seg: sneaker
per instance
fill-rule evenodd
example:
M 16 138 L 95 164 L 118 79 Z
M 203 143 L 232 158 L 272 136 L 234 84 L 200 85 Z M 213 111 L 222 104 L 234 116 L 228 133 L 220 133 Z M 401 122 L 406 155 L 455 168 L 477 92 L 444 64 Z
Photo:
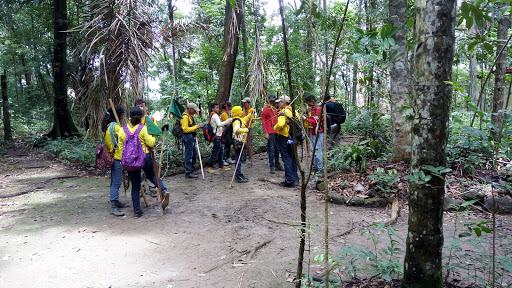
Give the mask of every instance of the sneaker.
M 225 171 L 230 170 L 230 168 L 226 166 L 224 166 L 217 169 L 220 170 L 224 170 Z
M 271 167 L 270 170 L 270 174 L 275 174 L 275 167 Z
M 125 203 L 121 202 L 118 200 L 113 200 L 116 201 L 117 207 L 120 208 L 129 208 L 130 206 L 130 204 Z
M 136 210 L 134 213 L 134 217 L 137 218 L 141 217 L 144 213 L 142 209 L 138 209 L 140 210 Z
M 222 165 L 223 163 L 223 166 L 228 166 L 231 164 L 227 163 L 229 162 L 223 161 Z
M 215 173 L 215 171 L 213 167 L 208 167 L 207 170 L 209 173 Z
M 237 162 L 233 160 L 234 159 L 228 158 L 226 162 L 229 164 L 234 164 Z
M 198 174 L 197 174 L 193 172 L 185 174 L 185 177 L 188 178 L 198 178 Z
M 155 189 L 150 189 L 150 193 L 151 197 L 156 198 L 157 196 L 157 190 Z
M 282 165 L 281 164 L 277 164 L 279 165 L 276 165 L 276 169 L 280 171 L 284 171 L 284 169 Z
M 249 180 L 249 178 L 242 174 L 240 174 L 241 177 L 247 180 Z
M 248 179 L 243 177 L 244 176 L 240 175 L 235 177 L 235 182 L 240 183 L 247 183 L 248 181 Z

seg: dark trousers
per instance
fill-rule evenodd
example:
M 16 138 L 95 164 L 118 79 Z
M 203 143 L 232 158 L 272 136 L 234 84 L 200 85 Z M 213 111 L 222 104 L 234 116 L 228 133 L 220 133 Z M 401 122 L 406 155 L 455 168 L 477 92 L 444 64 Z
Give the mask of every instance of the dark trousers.
M 277 134 L 273 133 L 269 133 L 269 138 L 267 141 L 267 152 L 269 163 L 270 168 L 274 168 L 279 165 L 279 148 L 277 142 Z
M 280 135 L 277 136 L 277 141 L 279 148 L 284 165 L 285 173 L 285 183 L 290 184 L 296 181 L 299 181 L 297 164 L 294 158 L 291 144 L 288 144 L 288 137 Z
M 213 144 L 213 150 L 210 157 L 208 167 L 214 168 L 213 167 L 216 162 L 220 163 L 219 164 L 219 168 L 221 168 L 225 165 L 223 165 L 224 153 L 224 148 L 222 144 L 222 140 L 220 136 L 217 136 L 214 141 Z
M 228 160 L 226 159 L 231 158 L 231 153 L 230 155 L 231 150 L 231 146 L 233 145 L 225 145 L 224 148 L 224 159 Z
M 132 187 L 131 194 L 134 211 L 141 210 L 140 201 L 140 197 L 141 175 L 141 170 L 136 170 L 134 171 L 127 171 L 131 182 Z M 152 157 L 150 153 L 146 154 L 144 166 L 142 170 L 143 170 L 146 176 L 153 184 L 157 185 L 157 178 L 155 173 L 154 168 Z M 163 194 L 167 190 L 162 181 L 158 179 L 160 182 L 160 186 Z
M 195 139 L 193 135 L 194 134 L 188 133 L 187 134 L 183 134 L 182 139 L 183 143 L 185 147 L 184 158 L 185 169 L 185 173 L 188 174 L 192 173 L 194 169 L 198 153 L 196 147 Z
M 239 176 L 242 175 L 242 170 L 241 172 L 242 166 L 242 157 L 240 157 L 241 155 L 241 150 L 239 150 L 235 149 L 235 156 L 236 154 L 235 160 L 238 164 L 237 168 L 236 166 L 236 170 L 235 176 Z M 234 164 L 236 165 L 236 163 Z

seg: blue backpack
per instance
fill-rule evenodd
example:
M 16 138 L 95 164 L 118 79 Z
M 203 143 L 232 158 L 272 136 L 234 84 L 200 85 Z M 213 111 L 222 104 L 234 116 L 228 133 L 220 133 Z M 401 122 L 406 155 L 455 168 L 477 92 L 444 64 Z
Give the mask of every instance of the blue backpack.
M 142 147 L 142 145 L 139 136 L 140 132 L 144 126 L 143 124 L 139 124 L 135 132 L 131 133 L 126 125 L 122 126 L 126 136 L 123 147 L 122 157 L 121 162 L 123 169 L 130 171 L 134 171 L 142 169 L 144 165 L 145 161 L 146 154 Z

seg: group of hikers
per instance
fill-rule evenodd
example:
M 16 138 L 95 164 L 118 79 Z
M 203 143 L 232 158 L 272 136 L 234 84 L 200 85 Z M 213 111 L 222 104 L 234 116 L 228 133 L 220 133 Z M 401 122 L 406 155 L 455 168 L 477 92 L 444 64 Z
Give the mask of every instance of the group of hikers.
M 209 105 L 209 119 L 207 124 L 196 124 L 194 116 L 201 111 L 195 103 L 188 103 L 179 123 L 174 129 L 179 129 L 184 148 L 185 178 L 198 178 L 198 174 L 194 172 L 198 151 L 196 135 L 208 126 L 215 133 L 212 138 L 213 148 L 207 167 L 208 173 L 216 173 L 215 165 L 221 171 L 231 170 L 230 165 L 235 165 L 234 181 L 238 183 L 246 183 L 250 180 L 242 172 L 242 162 L 250 162 L 248 150 L 252 150 L 253 126 L 255 122 L 261 120 L 267 143 L 267 152 L 269 164 L 269 173 L 275 174 L 277 170 L 284 171 L 284 181 L 279 184 L 284 187 L 296 187 L 299 183 L 298 170 L 292 147 L 292 131 L 299 128 L 292 127 L 294 119 L 299 120 L 309 134 L 311 148 L 317 140 L 312 168 L 313 172 L 324 170 L 323 155 L 324 128 L 321 108 L 312 94 L 305 99 L 309 109 L 301 115 L 296 111 L 293 116 L 290 97 L 284 95 L 278 98 L 274 94 L 270 94 L 266 105 L 261 112 L 261 117 L 256 117 L 255 111 L 250 105 L 251 99 L 247 97 L 242 100 L 241 106 L 234 106 L 228 101 L 220 104 L 214 103 Z M 142 175 L 161 191 L 161 197 L 164 213 L 170 197 L 166 187 L 157 175 L 155 160 L 151 152 L 156 142 L 155 133 L 148 131 L 148 121 L 154 122 L 153 117 L 147 115 L 147 107 L 144 99 L 137 99 L 129 112 L 129 119 L 127 125 L 121 126 L 118 119 L 123 119 L 125 109 L 116 105 L 108 109 L 103 119 L 101 127 L 104 134 L 104 145 L 112 157 L 110 193 L 111 214 L 122 217 L 125 213 L 119 208 L 125 208 L 130 206 L 119 201 L 119 189 L 123 181 L 122 170 L 127 170 L 132 187 L 131 192 L 132 203 L 135 217 L 140 217 L 144 214 L 140 202 Z M 327 115 L 336 113 L 335 101 L 327 94 L 325 98 Z M 332 121 L 328 119 L 328 125 L 332 141 L 339 131 L 339 121 Z M 170 126 L 166 124 L 161 128 L 164 133 Z M 231 148 L 234 148 L 234 158 L 231 157 Z M 156 192 L 151 192 L 152 196 L 156 197 Z M 280 162 L 279 154 L 283 163 Z

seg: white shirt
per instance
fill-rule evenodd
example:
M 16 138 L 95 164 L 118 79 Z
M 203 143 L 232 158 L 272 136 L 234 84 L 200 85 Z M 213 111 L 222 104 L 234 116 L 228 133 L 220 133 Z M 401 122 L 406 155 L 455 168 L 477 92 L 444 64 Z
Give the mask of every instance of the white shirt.
M 215 113 L 211 118 L 210 123 L 210 124 L 214 130 L 217 136 L 222 136 L 223 130 L 224 129 L 223 127 L 229 124 L 231 118 L 226 120 L 222 122 L 218 114 Z

